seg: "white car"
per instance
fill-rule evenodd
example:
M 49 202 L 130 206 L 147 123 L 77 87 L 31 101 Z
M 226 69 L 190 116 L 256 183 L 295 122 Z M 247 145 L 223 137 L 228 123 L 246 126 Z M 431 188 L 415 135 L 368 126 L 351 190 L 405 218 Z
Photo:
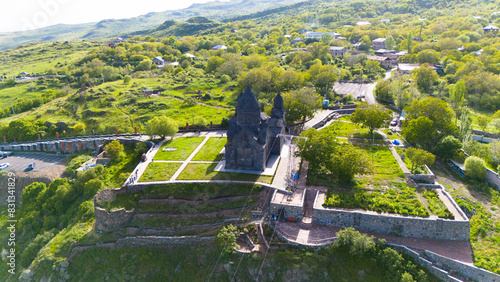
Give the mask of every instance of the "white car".
M 3 170 L 9 167 L 11 165 L 8 163 L 2 163 L 4 164 L 0 164 L 0 170 Z

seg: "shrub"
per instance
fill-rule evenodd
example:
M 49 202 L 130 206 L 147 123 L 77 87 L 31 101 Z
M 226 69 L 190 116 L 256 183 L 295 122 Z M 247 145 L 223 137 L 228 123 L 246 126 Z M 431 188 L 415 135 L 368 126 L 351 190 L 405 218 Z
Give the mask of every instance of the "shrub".
M 118 140 L 114 140 L 105 146 L 104 151 L 105 149 L 106 154 L 108 154 L 112 160 L 116 160 L 120 158 L 124 151 L 124 147 Z
M 459 151 L 462 147 L 462 144 L 459 139 L 455 138 L 455 137 L 450 135 L 442 139 L 437 145 L 434 151 L 434 152 L 444 160 L 446 160 L 454 157 Z
M 229 82 L 230 80 L 231 82 L 231 78 L 227 75 L 225 75 L 225 74 L 221 76 L 220 81 L 222 84 L 225 84 Z
M 465 174 L 469 177 L 474 178 L 472 179 L 483 180 L 486 175 L 486 166 L 484 160 L 480 158 L 475 156 L 470 156 L 472 157 L 468 157 L 465 161 Z

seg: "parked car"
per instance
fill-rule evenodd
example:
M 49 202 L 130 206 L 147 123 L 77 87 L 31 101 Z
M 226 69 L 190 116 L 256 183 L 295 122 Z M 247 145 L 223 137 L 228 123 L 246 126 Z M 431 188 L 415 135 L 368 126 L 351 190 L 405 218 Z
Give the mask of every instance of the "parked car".
M 397 126 L 398 122 L 398 121 L 399 120 L 395 119 L 391 121 L 390 124 L 392 126 Z
M 0 156 L 1 158 L 5 158 L 13 154 L 11 153 L 13 152 L 0 151 Z
M 28 168 L 29 170 L 33 170 L 35 167 L 35 163 L 30 163 L 28 166 Z
M 11 165 L 8 163 L 2 163 L 4 164 L 0 164 L 0 170 L 3 170 L 9 167 Z

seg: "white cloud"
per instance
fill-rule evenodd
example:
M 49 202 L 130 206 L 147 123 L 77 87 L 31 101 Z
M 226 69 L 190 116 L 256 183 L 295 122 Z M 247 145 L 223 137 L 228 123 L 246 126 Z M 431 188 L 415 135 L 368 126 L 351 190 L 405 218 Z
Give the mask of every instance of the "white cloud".
M 108 0 L 26 0 L 20 1 L 0 0 L 0 32 L 7 32 L 40 28 L 61 23 L 70 24 L 93 22 L 99 21 L 105 19 L 113 19 L 134 17 L 152 12 L 158 12 L 185 8 L 194 3 L 202 3 L 214 1 L 215 0 L 142 0 L 138 1 Z

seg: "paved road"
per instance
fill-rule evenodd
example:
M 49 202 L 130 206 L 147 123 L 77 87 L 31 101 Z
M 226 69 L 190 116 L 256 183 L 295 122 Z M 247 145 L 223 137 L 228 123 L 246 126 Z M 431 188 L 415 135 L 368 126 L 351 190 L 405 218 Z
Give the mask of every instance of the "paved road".
M 27 168 L 30 163 L 35 163 L 35 168 L 32 172 L 43 171 L 57 165 L 63 164 L 60 162 L 68 156 L 52 154 L 36 153 L 25 153 L 15 152 L 14 155 L 8 157 L 0 160 L 0 164 L 7 163 L 11 164 L 5 171 L 20 172 L 28 172 Z
M 354 83 L 350 82 L 347 82 L 343 83 L 336 83 L 335 82 L 334 89 L 338 94 L 343 95 L 352 95 L 353 98 L 356 99 L 361 96 L 364 96 L 366 91 L 370 86 L 371 84 Z

